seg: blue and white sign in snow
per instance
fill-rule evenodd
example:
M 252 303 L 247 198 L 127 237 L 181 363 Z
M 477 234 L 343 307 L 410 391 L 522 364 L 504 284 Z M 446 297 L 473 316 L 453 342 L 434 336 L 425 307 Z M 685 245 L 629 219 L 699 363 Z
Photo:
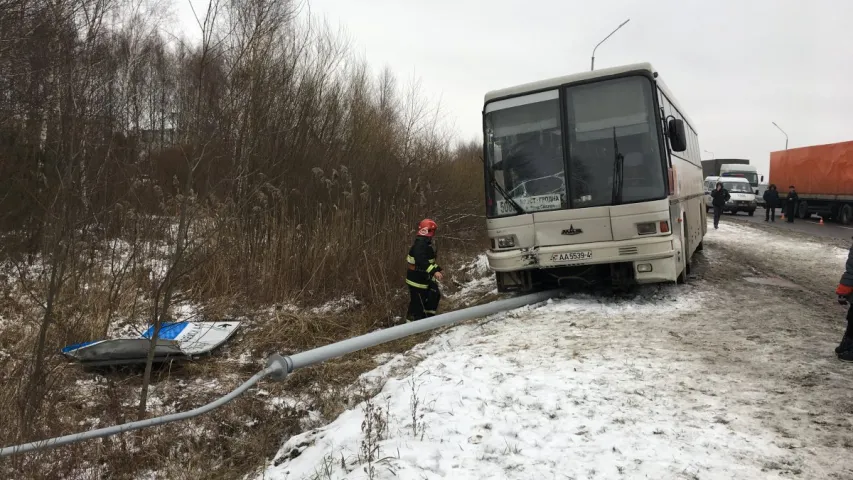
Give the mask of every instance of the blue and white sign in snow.
M 154 361 L 161 362 L 168 360 L 192 358 L 212 351 L 227 341 L 241 324 L 236 321 L 226 321 L 224 322 L 186 322 L 166 323 L 162 326 L 156 343 Z M 70 345 L 63 348 L 62 353 L 67 357 L 84 364 L 98 366 L 145 363 L 153 332 L 153 325 L 138 338 L 125 338 L 102 340 Z

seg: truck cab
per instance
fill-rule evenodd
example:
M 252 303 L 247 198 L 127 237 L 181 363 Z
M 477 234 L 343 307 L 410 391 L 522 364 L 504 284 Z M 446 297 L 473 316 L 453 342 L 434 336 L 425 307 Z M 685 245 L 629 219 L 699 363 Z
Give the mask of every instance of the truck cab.
M 748 164 L 722 164 L 720 167 L 720 177 L 733 177 L 746 179 L 752 188 L 754 194 L 758 194 L 759 182 L 763 180 L 763 176 L 759 177 L 756 167 Z

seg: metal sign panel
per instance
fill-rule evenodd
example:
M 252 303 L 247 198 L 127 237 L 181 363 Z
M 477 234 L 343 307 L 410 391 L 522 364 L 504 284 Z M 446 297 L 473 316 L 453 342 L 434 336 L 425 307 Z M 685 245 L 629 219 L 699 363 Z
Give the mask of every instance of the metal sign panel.
M 173 359 L 185 359 L 211 352 L 229 339 L 239 326 L 240 322 L 224 321 L 226 322 L 181 322 L 164 324 L 159 333 L 155 353 L 155 363 Z M 62 352 L 66 357 L 87 365 L 114 365 L 140 363 L 145 363 L 153 331 L 153 325 L 138 338 L 124 338 L 103 340 L 70 345 L 63 348 Z

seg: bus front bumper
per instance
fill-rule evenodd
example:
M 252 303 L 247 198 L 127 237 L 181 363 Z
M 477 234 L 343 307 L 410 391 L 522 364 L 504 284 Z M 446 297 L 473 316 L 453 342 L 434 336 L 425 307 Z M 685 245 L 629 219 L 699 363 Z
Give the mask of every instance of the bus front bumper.
M 491 269 L 497 272 L 509 272 L 513 271 L 599 264 L 632 263 L 637 283 L 650 283 L 664 281 L 674 281 L 677 276 L 677 267 L 680 261 L 680 246 L 677 237 L 670 236 L 581 244 L 537 247 L 499 251 L 491 250 L 487 251 L 487 256 Z

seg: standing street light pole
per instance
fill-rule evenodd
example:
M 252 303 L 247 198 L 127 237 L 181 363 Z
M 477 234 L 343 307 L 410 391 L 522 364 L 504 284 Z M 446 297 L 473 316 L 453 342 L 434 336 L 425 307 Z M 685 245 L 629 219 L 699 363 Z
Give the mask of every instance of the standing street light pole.
M 591 71 L 593 71 L 594 70 L 594 66 L 595 52 L 598 47 L 599 46 L 617 31 L 630 21 L 630 19 L 627 19 L 615 29 L 606 37 L 600 42 L 596 45 L 592 53 L 591 62 Z
M 786 151 L 788 148 L 788 137 L 787 133 L 783 130 L 774 122 L 772 122 L 773 125 L 782 132 L 786 139 L 785 148 Z
M 710 153 L 712 155 L 712 159 L 716 160 L 715 159 L 715 155 L 714 152 L 708 151 L 709 150 L 704 150 L 705 153 Z

